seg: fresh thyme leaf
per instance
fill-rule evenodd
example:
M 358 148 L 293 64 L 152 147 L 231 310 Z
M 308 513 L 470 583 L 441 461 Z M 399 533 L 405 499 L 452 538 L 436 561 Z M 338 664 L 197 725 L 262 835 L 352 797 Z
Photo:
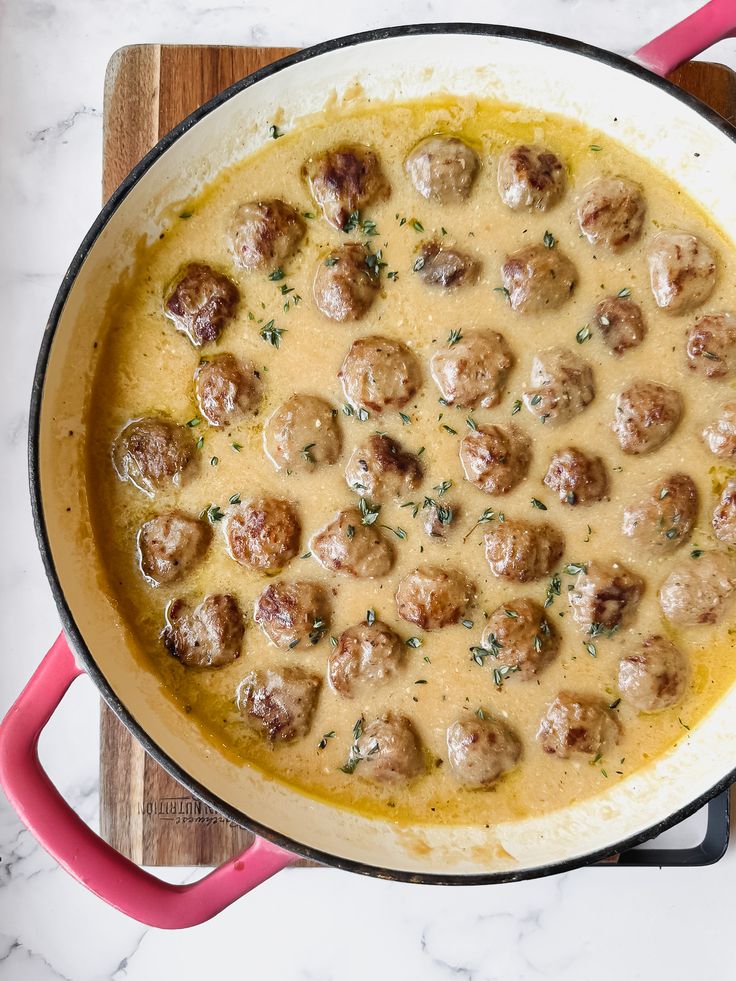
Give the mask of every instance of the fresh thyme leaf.
M 274 270 L 268 275 L 268 280 L 276 282 L 282 280 L 285 276 L 284 270 L 280 266 Z M 284 292 L 284 288 L 282 286 L 282 293 Z
M 425 260 L 424 256 L 420 255 L 415 260 L 413 264 L 412 268 L 414 272 L 418 272 L 423 269 L 425 264 Z
M 504 286 L 494 287 L 492 292 L 496 292 L 502 294 L 506 300 L 506 301 L 510 303 L 510 293 L 508 289 Z
M 603 148 L 599 145 L 595 144 L 591 144 L 588 149 L 593 152 L 600 152 Z
M 447 340 L 447 344 L 451 347 L 458 343 L 462 338 L 462 329 L 454 329 L 451 330 Z
M 457 431 L 448 425 L 447 424 L 443 424 L 441 428 L 449 434 L 452 435 L 457 435 Z
M 586 341 L 592 339 L 592 332 L 589 324 L 587 324 L 576 333 L 576 340 L 578 344 L 582 344 Z
M 491 508 L 484 509 L 484 511 L 476 522 L 471 528 L 464 538 L 462 543 L 466 542 L 475 529 L 482 524 L 495 520 L 496 515 L 495 511 Z M 500 521 L 500 514 L 499 519 Z
M 416 219 L 411 222 L 413 228 L 418 232 L 424 232 L 424 226 Z
M 471 416 L 466 419 L 467 426 L 473 431 L 478 431 L 478 426 L 476 422 Z
M 373 625 L 376 620 L 376 615 L 374 609 L 369 609 L 366 611 L 366 615 L 365 619 L 368 625 Z
M 359 508 L 361 515 L 362 524 L 370 526 L 375 523 L 381 510 L 381 504 L 370 505 L 366 499 L 362 497 L 359 502 Z
M 190 428 L 195 428 L 201 424 L 201 418 L 195 417 L 186 422 L 186 426 Z
M 403 425 L 410 425 L 411 423 L 411 418 L 406 414 L 402 412 L 399 412 L 399 415 L 402 421 Z
M 279 128 L 275 125 L 271 125 L 268 129 L 269 134 L 271 138 L 275 140 L 283 136 L 283 132 L 279 130 Z
M 512 406 L 511 414 L 512 416 L 520 412 L 522 407 L 522 402 L 520 399 L 516 399 Z
M 332 267 L 338 263 L 339 259 L 337 256 L 328 256 L 324 261 L 324 265 L 328 267 Z
M 305 461 L 310 463 L 314 463 L 315 461 L 314 457 L 311 451 L 316 444 L 315 443 L 312 443 L 305 445 L 301 452 L 301 456 Z
M 327 741 L 335 736 L 335 731 L 331 730 L 330 732 L 324 733 L 318 744 L 318 749 L 322 750 L 326 748 L 327 744 Z
M 452 480 L 444 480 L 439 484 L 433 487 L 433 490 L 437 491 L 439 497 L 443 496 L 445 492 L 451 488 L 453 484 Z
M 545 247 L 549 249 L 553 249 L 556 244 L 556 240 L 553 234 L 549 231 L 545 231 L 543 238 L 543 243 Z
M 555 596 L 560 596 L 561 592 L 561 581 L 558 574 L 554 573 L 551 578 L 546 591 L 546 597 L 544 607 L 547 608 L 553 604 Z
M 533 508 L 545 511 L 548 510 L 546 505 L 537 498 L 531 498 L 531 504 Z
M 229 503 L 233 505 L 241 504 L 241 496 L 239 492 L 237 492 L 231 495 L 229 499 Z
M 563 572 L 568 575 L 577 575 L 581 573 L 587 573 L 587 565 L 580 563 L 569 563 L 564 567 Z
M 392 532 L 398 539 L 403 540 L 407 539 L 407 534 L 405 530 L 397 526 L 396 528 L 386 525 L 381 525 L 381 527 Z
M 631 296 L 631 289 L 627 287 L 623 287 L 616 295 L 620 298 L 627 298 Z
M 231 447 L 235 452 L 239 452 L 243 448 L 242 444 L 236 443 L 238 442 L 233 442 L 232 444 L 231 442 Z
M 207 517 L 210 523 L 215 523 L 221 520 L 225 517 L 225 513 L 216 505 L 211 505 L 207 510 Z
M 422 646 L 422 642 L 420 638 L 414 636 L 409 638 L 405 641 L 406 645 L 414 649 L 420 648 Z
M 311 631 L 309 634 L 309 640 L 312 645 L 317 645 L 326 632 L 328 625 L 326 620 L 318 619 L 314 621 Z
M 511 674 L 520 670 L 518 666 L 503 665 L 498 667 L 493 667 L 493 681 L 495 686 L 500 689 L 502 686 L 506 678 Z
M 286 330 L 275 327 L 275 320 L 271 320 L 263 326 L 260 331 L 260 335 L 262 339 L 277 349 L 280 347 L 281 339 Z

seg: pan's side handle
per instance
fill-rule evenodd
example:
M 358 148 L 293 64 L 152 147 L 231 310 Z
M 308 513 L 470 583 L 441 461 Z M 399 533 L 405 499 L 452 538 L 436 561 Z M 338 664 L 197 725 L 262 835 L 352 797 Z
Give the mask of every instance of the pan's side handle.
M 724 38 L 736 36 L 736 0 L 711 0 L 684 20 L 666 31 L 636 51 L 631 58 L 661 76 L 666 75 L 680 65 Z
M 40 764 L 37 748 L 40 734 L 73 681 L 82 674 L 62 632 L 0 725 L 0 782 L 20 818 L 48 852 L 81 883 L 109 904 L 146 925 L 171 929 L 192 926 L 208 920 L 234 901 L 295 860 L 294 855 L 260 838 L 243 853 L 196 882 L 182 886 L 166 883 L 144 871 L 112 848 L 85 825 L 58 793 Z

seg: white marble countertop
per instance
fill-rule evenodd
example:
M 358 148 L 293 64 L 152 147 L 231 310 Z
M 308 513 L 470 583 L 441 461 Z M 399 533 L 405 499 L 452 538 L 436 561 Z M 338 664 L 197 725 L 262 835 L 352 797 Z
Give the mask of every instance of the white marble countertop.
M 177 978 L 244 977 L 274 981 L 371 981 L 375 978 L 479 981 L 550 978 L 571 981 L 648 978 L 726 978 L 731 973 L 736 877 L 736 845 L 719 865 L 699 870 L 587 869 L 549 879 L 498 887 L 443 889 L 392 884 L 328 870 L 287 870 L 205 926 L 178 934 L 146 929 L 107 908 L 57 868 L 22 827 L 0 793 L 0 978 L 16 981 Z M 389 24 L 450 20 L 508 23 L 570 35 L 627 53 L 697 7 L 695 0 L 534 0 L 523 4 L 499 0 L 356 0 L 307 5 L 299 0 L 243 0 L 210 6 L 207 0 L 155 0 L 115 3 L 105 0 L 6 0 L 0 9 L 0 294 L 4 299 L 0 399 L 1 532 L 0 715 L 4 714 L 60 627 L 36 547 L 26 485 L 27 404 L 38 344 L 58 283 L 78 243 L 98 209 L 100 193 L 102 82 L 107 59 L 118 46 L 143 41 L 305 45 L 328 37 Z M 90 682 L 76 683 L 42 740 L 42 756 L 62 793 L 94 827 L 97 820 L 97 696 Z M 736 67 L 736 41 L 721 43 L 708 57 Z

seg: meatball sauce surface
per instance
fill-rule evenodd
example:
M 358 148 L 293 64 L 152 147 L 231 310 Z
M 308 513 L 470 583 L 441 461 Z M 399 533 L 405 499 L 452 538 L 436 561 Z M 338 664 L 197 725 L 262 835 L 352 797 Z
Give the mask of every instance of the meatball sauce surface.
M 736 249 L 683 191 L 610 137 L 571 122 L 444 96 L 411 106 L 348 100 L 309 120 L 269 119 L 256 135 L 262 149 L 241 157 L 206 193 L 178 206 L 157 239 L 139 253 L 100 325 L 93 389 L 85 422 L 61 413 L 53 425 L 54 451 L 85 463 L 91 524 L 79 493 L 60 485 L 54 505 L 69 532 L 78 527 L 101 557 L 100 583 L 155 679 L 183 709 L 182 724 L 223 750 L 238 776 L 252 766 L 295 792 L 390 822 L 420 848 L 422 824 L 470 824 L 491 841 L 495 827 L 623 787 L 697 727 L 736 676 L 736 495 Z

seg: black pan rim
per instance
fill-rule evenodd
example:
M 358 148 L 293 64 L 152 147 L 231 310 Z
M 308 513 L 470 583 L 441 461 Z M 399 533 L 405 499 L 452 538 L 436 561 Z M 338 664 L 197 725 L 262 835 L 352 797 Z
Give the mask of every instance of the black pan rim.
M 689 817 L 736 780 L 736 768 L 688 804 L 653 825 L 613 845 L 564 860 L 517 871 L 460 874 L 420 873 L 371 865 L 328 853 L 301 843 L 258 822 L 226 803 L 189 775 L 155 743 L 118 698 L 106 680 L 75 623 L 56 570 L 47 533 L 41 493 L 39 453 L 41 409 L 45 376 L 54 336 L 69 293 L 93 245 L 124 200 L 145 173 L 187 131 L 229 99 L 258 82 L 301 62 L 365 43 L 387 39 L 440 34 L 498 37 L 551 47 L 594 60 L 631 75 L 683 102 L 736 144 L 736 129 L 715 111 L 668 80 L 657 76 L 635 61 L 586 43 L 540 31 L 475 23 L 429 23 L 385 28 L 355 33 L 308 47 L 263 67 L 230 86 L 189 115 L 160 140 L 131 171 L 102 208 L 74 256 L 62 280 L 43 335 L 33 379 L 29 417 L 28 466 L 33 522 L 43 563 L 64 631 L 74 652 L 110 708 L 158 764 L 191 793 L 232 822 L 302 858 L 343 870 L 388 880 L 433 885 L 489 885 L 539 878 L 587 866 L 647 841 Z

